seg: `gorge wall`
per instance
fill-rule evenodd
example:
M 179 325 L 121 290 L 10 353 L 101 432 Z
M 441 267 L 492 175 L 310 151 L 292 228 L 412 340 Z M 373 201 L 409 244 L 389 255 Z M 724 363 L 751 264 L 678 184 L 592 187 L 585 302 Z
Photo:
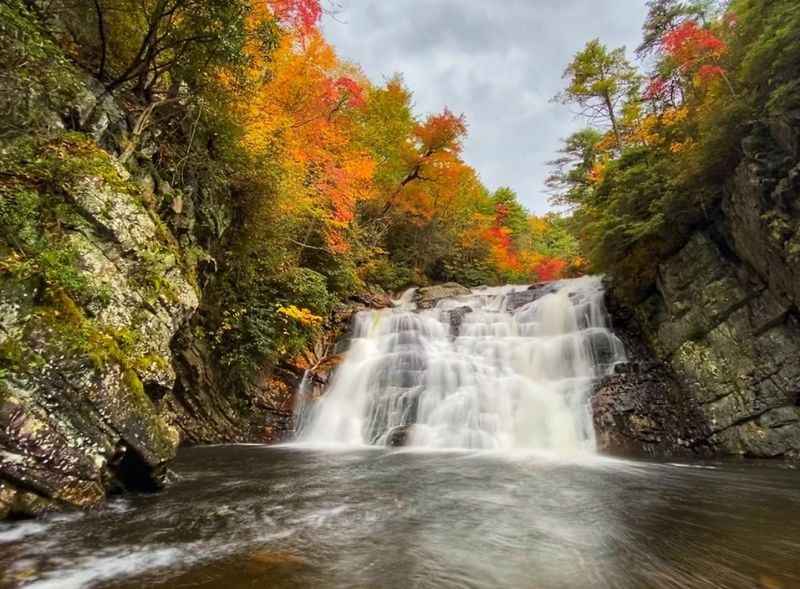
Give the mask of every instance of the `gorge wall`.
M 656 288 L 646 300 L 631 308 L 611 300 L 616 326 L 626 337 L 635 361 L 604 382 L 594 399 L 596 425 L 601 443 L 606 449 L 662 453 L 689 452 L 735 454 L 757 457 L 800 457 L 800 272 L 800 112 L 757 126 L 743 145 L 743 158 L 726 190 L 720 209 L 710 215 L 715 221 L 697 229 L 678 253 L 659 264 Z
M 156 164 L 167 132 L 181 145 L 193 139 L 199 115 L 185 88 L 176 88 L 173 96 L 158 108 L 168 110 L 173 128 L 143 123 L 146 109 L 129 96 L 111 97 L 96 79 L 68 60 L 58 46 L 21 11 L 5 4 L 0 7 L 0 60 L 14 67 L 3 69 L 0 96 L 0 518 L 29 516 L 65 506 L 92 507 L 111 493 L 126 490 L 155 490 L 168 478 L 167 466 L 180 444 L 278 440 L 290 430 L 294 390 L 308 368 L 316 367 L 315 381 L 325 382 L 325 366 L 318 366 L 357 308 L 386 302 L 368 297 L 338 305 L 306 352 L 293 360 L 264 367 L 254 385 L 232 390 L 223 377 L 206 319 L 208 293 L 215 280 L 215 252 L 222 248 L 231 220 L 230 194 L 203 179 L 203 162 L 186 164 L 176 173 Z M 204 148 L 213 157 L 213 144 Z

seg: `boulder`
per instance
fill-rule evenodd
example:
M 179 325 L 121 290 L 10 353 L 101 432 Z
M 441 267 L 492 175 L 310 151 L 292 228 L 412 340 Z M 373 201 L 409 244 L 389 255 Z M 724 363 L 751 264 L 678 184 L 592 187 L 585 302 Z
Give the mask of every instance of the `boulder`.
M 429 309 L 435 307 L 438 302 L 443 299 L 461 296 L 466 296 L 472 293 L 469 289 L 459 284 L 451 282 L 438 285 L 418 288 L 415 292 L 413 297 L 413 301 L 417 306 L 418 309 Z
M 453 337 L 458 337 L 465 316 L 474 310 L 468 306 L 461 306 L 451 310 L 446 311 L 448 320 L 450 325 L 450 335 Z
M 506 309 L 511 312 L 515 311 L 520 308 L 546 295 L 556 291 L 557 287 L 554 281 L 549 283 L 537 283 L 524 290 L 520 290 L 509 293 L 506 297 Z

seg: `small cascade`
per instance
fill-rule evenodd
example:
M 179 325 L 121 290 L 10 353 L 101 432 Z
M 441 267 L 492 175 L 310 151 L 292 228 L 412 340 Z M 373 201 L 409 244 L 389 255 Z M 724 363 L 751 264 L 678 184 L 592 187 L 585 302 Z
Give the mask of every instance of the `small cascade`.
M 524 286 L 475 289 L 468 295 L 440 300 L 433 309 L 416 310 L 412 292 L 405 293 L 394 308 L 363 312 L 356 315 L 351 346 L 321 401 L 304 408 L 300 441 L 324 445 L 401 445 L 438 448 L 508 449 L 522 448 L 570 452 L 594 449 L 594 438 L 588 400 L 594 380 L 612 371 L 615 363 L 626 360 L 623 344 L 608 328 L 601 280 L 595 276 L 550 283 L 540 294 Z

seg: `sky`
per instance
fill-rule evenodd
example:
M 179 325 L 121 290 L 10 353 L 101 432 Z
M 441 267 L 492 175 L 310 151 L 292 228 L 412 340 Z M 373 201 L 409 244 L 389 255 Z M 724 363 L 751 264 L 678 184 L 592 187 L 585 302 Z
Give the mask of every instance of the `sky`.
M 562 73 L 569 60 L 589 40 L 597 36 L 610 47 L 627 46 L 630 57 L 639 40 L 645 13 L 644 0 L 336 0 L 336 16 L 325 15 L 322 30 L 342 58 L 359 64 L 372 82 L 381 83 L 396 73 L 402 73 L 419 115 L 441 111 L 445 106 L 466 116 L 470 134 L 464 148 L 464 159 L 476 169 L 489 189 L 509 185 L 531 211 L 540 215 L 549 209 L 544 183 L 548 170 L 546 162 L 555 158 L 563 138 L 584 125 L 571 108 L 550 101 L 563 87 Z

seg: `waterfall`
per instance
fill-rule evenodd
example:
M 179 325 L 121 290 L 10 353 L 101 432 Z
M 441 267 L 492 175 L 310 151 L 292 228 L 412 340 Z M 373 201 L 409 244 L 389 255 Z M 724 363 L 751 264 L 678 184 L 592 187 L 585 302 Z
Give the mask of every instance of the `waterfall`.
M 361 312 L 355 317 L 351 345 L 322 399 L 306 410 L 299 440 L 314 444 L 365 445 L 404 445 L 437 448 L 509 449 L 522 448 L 561 451 L 593 450 L 594 438 L 588 400 L 593 382 L 626 358 L 623 345 L 608 328 L 601 280 L 594 276 L 551 283 L 535 291 L 524 285 L 473 289 L 472 294 L 439 300 L 433 309 L 416 310 L 412 292 L 407 293 L 390 309 Z

